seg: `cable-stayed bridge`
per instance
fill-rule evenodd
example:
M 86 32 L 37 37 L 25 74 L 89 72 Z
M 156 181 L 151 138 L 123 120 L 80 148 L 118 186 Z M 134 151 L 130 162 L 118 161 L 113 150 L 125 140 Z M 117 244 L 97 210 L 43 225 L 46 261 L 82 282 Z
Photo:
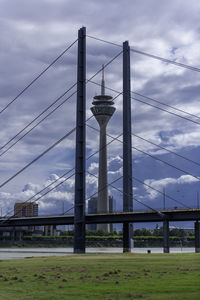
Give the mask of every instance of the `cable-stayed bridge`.
M 104 223 L 120 223 L 129 222 L 133 223 L 150 222 L 163 222 L 163 214 L 168 221 L 198 221 L 199 217 L 200 209 L 180 210 L 159 210 L 160 214 L 157 213 L 157 211 L 128 212 L 109 213 L 99 214 L 87 214 L 85 218 L 85 224 Z M 53 215 L 50 216 L 46 216 L 30 217 L 23 217 L 17 218 L 13 217 L 9 219 L 5 218 L 5 220 L 1 225 L 2 227 L 13 226 L 28 226 L 51 225 L 70 225 L 74 224 L 74 215 L 57 215 L 53 216 Z
M 5 143 L 1 147 L 0 158 L 65 103 L 73 96 L 77 96 L 76 126 L 66 133 L 59 139 L 46 149 L 39 155 L 3 182 L 0 185 L 0 189 L 5 186 L 64 140 L 70 137 L 71 134 L 76 133 L 76 153 L 75 166 L 61 176 L 56 180 L 26 200 L 26 202 L 30 202 L 31 200 L 38 201 L 66 181 L 75 176 L 75 193 L 74 206 L 70 209 L 74 209 L 74 216 L 52 216 L 28 218 L 16 218 L 11 211 L 1 218 L 0 226 L 4 227 L 9 226 L 42 225 L 52 224 L 50 225 L 74 224 L 75 233 L 74 244 L 74 253 L 85 253 L 85 224 L 98 223 L 123 223 L 123 243 L 124 251 L 129 251 L 131 247 L 132 230 L 131 223 L 142 222 L 163 222 L 164 236 L 164 252 L 169 252 L 169 221 L 175 221 L 194 220 L 195 226 L 196 252 L 200 251 L 200 212 L 199 208 L 190 207 L 187 203 L 181 201 L 161 191 L 132 175 L 132 149 L 155 160 L 160 162 L 164 165 L 175 169 L 200 181 L 199 177 L 181 167 L 175 165 L 141 149 L 132 144 L 132 136 L 151 144 L 184 160 L 197 166 L 200 166 L 195 160 L 179 154 L 162 146 L 156 144 L 136 134 L 132 134 L 131 127 L 132 120 L 131 113 L 131 99 L 136 101 L 192 123 L 200 125 L 199 117 L 195 114 L 189 113 L 181 109 L 161 102 L 157 100 L 135 92 L 131 92 L 130 81 L 130 51 L 153 58 L 178 67 L 187 69 L 196 72 L 200 72 L 198 68 L 168 60 L 164 58 L 130 48 L 128 42 L 124 42 L 122 46 L 111 42 L 105 41 L 98 38 L 86 35 L 86 30 L 84 27 L 79 30 L 78 38 L 55 59 L 0 111 L 0 115 L 9 108 L 28 89 L 57 61 L 78 42 L 77 82 L 73 83 L 64 93 L 57 98 L 37 116 L 22 129 Z M 104 68 L 109 67 L 118 57 L 123 56 L 123 91 L 118 91 L 107 86 L 105 88 L 116 93 L 115 99 L 122 95 L 123 99 L 123 132 L 117 136 L 107 135 L 110 139 L 109 144 L 116 140 L 123 144 L 123 175 L 108 184 L 109 186 L 123 194 L 123 212 L 119 213 L 110 213 L 94 215 L 86 215 L 85 208 L 85 201 L 96 195 L 96 193 L 86 198 L 86 173 L 96 178 L 96 175 L 91 172 L 86 170 L 85 162 L 99 151 L 97 151 L 86 158 L 86 126 L 96 132 L 100 131 L 87 122 L 94 116 L 92 116 L 86 119 L 86 86 L 89 82 L 96 85 L 100 85 L 93 79 L 102 71 L 102 67 L 93 75 L 86 79 L 86 37 L 105 43 L 111 44 L 121 49 L 110 61 L 105 64 Z M 144 203 L 132 194 L 133 187 L 132 180 L 134 180 L 145 186 L 161 194 L 175 203 L 182 206 L 183 209 L 175 209 L 171 210 L 161 209 L 155 209 L 149 204 Z M 144 212 L 138 212 L 134 211 L 133 201 L 144 206 Z M 123 181 L 123 190 L 119 189 L 113 184 L 122 179 Z M 190 118 L 195 116 L 195 120 Z M 151 99 L 151 102 L 145 102 Z

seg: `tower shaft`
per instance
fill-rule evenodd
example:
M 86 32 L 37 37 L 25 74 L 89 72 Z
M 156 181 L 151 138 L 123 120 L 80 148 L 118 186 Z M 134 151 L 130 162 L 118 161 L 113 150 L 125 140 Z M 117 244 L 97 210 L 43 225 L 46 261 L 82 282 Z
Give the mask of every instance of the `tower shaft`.
M 108 186 L 107 165 L 107 152 L 106 125 L 108 124 L 104 124 L 100 126 L 100 132 L 99 153 L 99 166 L 98 187 L 98 193 L 97 212 L 100 213 L 105 213 L 109 212 L 109 207 L 108 190 Z M 109 224 L 98 224 L 96 229 L 101 229 L 107 231 L 111 230 Z

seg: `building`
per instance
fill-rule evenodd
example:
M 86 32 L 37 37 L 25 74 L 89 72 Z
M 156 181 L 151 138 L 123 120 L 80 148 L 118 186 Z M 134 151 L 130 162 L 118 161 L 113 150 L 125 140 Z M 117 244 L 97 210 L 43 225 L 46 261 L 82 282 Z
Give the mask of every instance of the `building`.
M 88 200 L 88 214 L 96 214 L 97 212 L 97 207 L 98 197 L 93 197 Z M 111 196 L 109 196 L 109 212 L 115 212 L 116 208 L 115 201 L 113 197 Z M 96 230 L 100 228 L 97 228 L 97 224 L 88 224 L 87 227 L 88 230 Z M 113 232 L 113 224 L 110 224 L 110 232 Z
M 97 197 L 91 197 L 88 201 L 88 214 L 93 214 L 97 213 Z M 95 230 L 93 231 L 97 230 L 97 224 L 88 224 L 87 227 L 88 230 Z
M 100 129 L 99 155 L 99 164 L 98 187 L 97 209 L 97 213 L 108 213 L 109 211 L 108 183 L 107 174 L 107 149 L 106 128 L 108 123 L 110 119 L 115 111 L 115 107 L 112 106 L 114 103 L 111 96 L 105 94 L 104 70 L 104 66 L 103 65 L 102 71 L 101 95 L 95 96 L 93 99 L 91 110 L 97 121 L 99 125 Z M 109 224 L 97 224 L 97 229 L 101 229 L 108 232 L 110 231 Z
M 27 217 L 38 216 L 38 204 L 35 202 L 18 202 L 20 203 L 15 203 L 14 208 L 14 216 L 17 217 Z
M 57 235 L 56 230 L 56 225 L 45 225 L 44 228 L 44 235 L 47 236 L 56 236 Z
M 14 216 L 17 217 L 31 217 L 38 216 L 38 204 L 35 202 L 18 202 L 20 203 L 15 203 L 14 208 Z M 38 226 L 34 227 L 32 226 L 28 226 L 27 232 L 32 233 L 39 234 L 43 234 L 48 236 L 52 236 L 56 235 L 56 226 L 52 225 L 47 225 L 43 226 Z
M 20 240 L 22 239 L 24 235 L 28 235 L 37 234 L 42 235 L 43 233 L 43 226 L 19 226 L 15 227 L 2 228 L 0 231 L 0 235 L 2 239 Z M 38 216 L 38 204 L 35 202 L 16 202 L 14 206 L 14 217 L 29 217 Z

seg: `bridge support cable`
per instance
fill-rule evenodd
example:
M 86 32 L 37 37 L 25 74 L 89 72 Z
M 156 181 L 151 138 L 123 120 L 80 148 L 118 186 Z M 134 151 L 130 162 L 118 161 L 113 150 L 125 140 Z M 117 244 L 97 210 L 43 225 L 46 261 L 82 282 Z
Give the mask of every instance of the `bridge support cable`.
M 194 223 L 195 227 L 195 251 L 196 253 L 200 253 L 200 221 L 197 221 Z
M 30 122 L 15 135 L 3 145 L 0 148 L 1 151 L 4 148 L 12 141 L 22 133 L 31 125 L 38 119 L 46 112 L 55 104 L 62 98 L 71 90 L 75 87 L 77 83 L 75 83 L 67 90 L 54 101 L 38 115 Z M 14 145 L 27 134 L 33 129 L 37 126 L 50 115 L 62 105 L 73 96 L 76 92 L 75 92 L 61 102 L 61 104 L 60 104 L 49 113 L 41 120 L 30 130 L 13 144 L 11 147 Z M 0 154 L 0 157 L 3 153 L 4 154 L 4 152 Z M 9 148 L 5 150 L 8 151 L 6 150 L 11 149 Z
M 130 48 L 127 40 L 126 42 L 123 43 L 123 212 L 129 212 L 133 211 L 133 206 L 132 183 L 132 146 L 131 125 L 131 99 L 130 94 L 131 90 L 130 67 Z M 133 228 L 131 223 L 123 223 L 123 252 L 131 252 L 131 242 L 133 238 Z
M 52 185 L 56 183 L 57 181 L 61 179 L 65 176 L 71 172 L 75 170 L 75 167 L 65 173 L 57 179 L 47 186 L 35 194 L 25 201 L 26 202 L 30 201 L 31 200 L 36 196 Z M 90 120 L 94 116 L 90 116 L 86 121 L 86 122 Z M 88 159 L 94 155 L 96 154 L 96 152 L 94 153 L 87 158 Z M 41 157 L 42 155 L 42 154 L 40 155 L 35 160 L 35 161 Z M 72 129 L 73 133 L 76 129 L 76 127 Z M 113 142 L 115 140 L 113 139 L 109 144 Z M 8 213 L 15 211 L 13 210 L 9 212 Z M 64 183 L 67 179 L 63 181 Z M 44 196 L 42 195 L 40 198 L 41 198 Z M 15 174 L 16 176 L 19 174 Z M 4 218 L 6 217 L 8 216 L 4 216 Z M 55 188 L 58 186 L 53 187 Z M 34 200 L 36 201 L 39 199 Z M 120 134 L 119 138 L 121 136 Z M 27 165 L 26 167 L 28 167 Z
M 180 118 L 187 121 L 191 122 L 195 124 L 200 125 L 200 122 L 198 122 L 194 120 L 187 118 L 176 113 L 169 111 L 165 109 L 152 104 L 146 102 L 140 99 L 133 97 L 130 98 L 138 102 L 149 106 L 155 108 L 159 110 L 167 113 Z
M 1 153 L 0 152 L 0 157 L 2 156 L 9 150 L 14 146 L 27 135 L 40 124 L 48 117 L 53 113 L 66 102 L 74 95 L 78 92 L 76 91 L 75 90 L 70 96 L 65 99 L 51 111 L 43 118 L 36 124 L 24 134 L 19 138 L 10 146 L 7 149 Z M 1 145 L 0 150 L 2 149 L 6 146 L 19 135 L 25 130 L 47 111 L 47 110 L 60 100 L 65 95 L 75 86 L 78 84 L 76 83 L 73 84 L 73 85 L 60 96 L 50 105 L 44 110 L 28 124 L 14 136 L 2 146 Z M 121 55 L 122 51 L 116 55 L 107 63 L 104 65 L 104 69 L 105 68 L 112 63 L 115 59 Z M 97 75 L 102 71 L 102 69 L 101 67 L 95 74 L 91 76 L 91 78 L 86 81 L 86 84 L 93 78 Z M 113 100 L 123 93 L 121 92 L 118 93 L 118 94 Z
M 2 109 L 0 110 L 0 114 L 2 113 L 15 101 L 34 83 L 51 67 L 52 66 L 69 50 L 75 43 L 76 45 L 77 40 L 76 40 L 68 46 L 65 50 L 52 61 L 45 69 L 30 82 L 16 97 L 11 101 Z
M 119 134 L 119 135 L 106 144 L 106 146 L 110 145 L 110 144 L 122 136 L 122 134 Z M 105 146 L 101 148 L 90 155 L 87 159 L 88 160 L 96 154 L 100 152 L 99 151 L 105 147 Z M 86 125 L 89 127 L 90 127 L 88 124 Z
M 163 223 L 163 252 L 165 253 L 169 253 L 169 222 L 168 220 L 164 220 Z
M 110 184 L 109 182 L 107 186 L 109 187 L 109 186 L 113 187 L 112 184 L 118 181 L 124 177 L 122 176 L 119 177 L 111 182 Z M 88 197 L 87 197 L 86 201 L 90 199 L 99 193 L 98 192 L 98 191 L 94 193 Z M 88 174 L 96 178 L 97 180 L 98 178 L 98 176 L 88 171 L 87 172 Z M 100 191 L 104 190 L 102 189 L 104 188 L 100 189 Z M 120 192 L 122 192 L 121 189 Z
M 41 195 L 36 199 L 34 200 L 35 202 L 38 201 L 49 193 L 56 188 L 61 185 L 65 182 L 71 178 L 76 174 L 74 173 L 72 174 L 66 178 L 61 182 L 60 182 L 55 186 L 54 186 L 49 190 L 45 192 L 45 193 Z M 17 210 L 13 216 L 7 216 L 9 215 L 4 216 L 4 219 L 1 223 L 0 221 L 0 225 L 4 224 L 4 223 L 13 218 L 16 217 L 21 210 L 21 207 L 18 211 Z M 37 195 L 42 191 L 43 191 L 52 185 L 56 183 L 55 182 L 59 180 L 60 178 L 59 176 L 59 179 L 58 179 L 52 183 L 50 184 L 39 192 L 34 195 L 24 202 L 25 203 L 29 203 L 29 201 Z M 74 168 L 71 170 L 66 173 L 66 174 L 72 171 L 73 170 L 74 170 Z M 13 213 L 13 210 L 12 211 Z
M 4 151 L 0 154 L 0 158 L 2 156 L 12 148 L 20 141 L 26 136 L 33 130 L 38 126 L 48 117 L 53 113 L 66 102 L 73 96 L 78 92 L 76 91 L 74 92 L 68 97 L 64 100 L 56 107 L 51 111 L 43 118 L 31 128 L 20 137 Z
M 143 94 L 137 92 L 131 91 L 131 93 L 146 99 L 157 103 L 169 108 L 175 110 L 175 111 L 183 113 L 189 116 L 194 117 L 198 119 L 200 119 L 200 117 L 194 114 L 184 111 L 184 110 L 173 106 L 162 102 L 155 99 L 151 97 L 143 95 Z
M 141 51 L 131 48 L 130 49 L 131 51 L 135 53 L 143 55 L 154 59 L 159 60 L 162 62 L 167 63 L 183 68 L 193 71 L 198 72 L 200 72 L 200 68 L 199 68 L 185 64 L 174 61 L 158 56 L 148 53 Z
M 77 78 L 77 101 L 76 124 L 76 153 L 75 176 L 75 202 L 74 225 L 74 253 L 85 253 L 85 164 L 86 132 L 85 126 L 86 110 L 86 28 L 82 27 L 78 32 L 78 55 Z
M 74 207 L 73 205 L 72 207 L 66 210 L 63 214 L 64 215 L 65 215 L 70 211 L 75 208 Z
M 180 67 L 194 71 L 199 72 L 200 72 L 200 68 L 199 68 L 185 64 L 181 63 L 171 60 L 155 55 L 138 50 L 131 47 L 130 50 L 131 51 L 154 59 L 159 60 L 165 63 L 167 63 Z M 88 37 L 95 40 L 112 45 L 119 47 L 123 47 L 121 45 L 113 42 L 107 41 L 103 39 L 98 38 L 93 36 L 87 35 L 87 37 Z
M 155 209 L 148 205 L 142 202 L 133 196 L 133 198 L 134 200 L 142 205 L 147 208 L 156 213 L 161 217 L 163 218 L 161 219 L 165 219 L 166 217 L 166 215 L 160 211 Z M 121 177 L 120 177 L 107 185 L 109 186 L 116 190 L 122 194 L 124 193 L 123 191 L 118 188 L 114 186 L 113 187 L 113 183 L 114 183 L 123 177 L 122 175 Z M 87 172 L 87 173 L 95 177 L 96 178 L 98 178 L 98 176 L 88 171 Z M 97 194 L 97 192 L 95 193 L 89 197 L 87 200 L 91 198 L 90 197 L 92 197 Z
M 168 152 L 169 153 L 176 155 L 176 156 L 181 158 L 185 160 L 198 166 L 200 166 L 200 163 L 197 162 L 191 159 L 177 153 L 173 151 L 159 145 L 144 138 L 138 135 L 134 134 L 131 135 L 135 137 L 136 137 L 146 142 L 159 148 Z
M 71 178 L 71 176 L 68 178 L 63 180 L 62 183 L 60 183 L 52 188 L 52 189 L 47 192 L 44 192 L 46 193 L 42 195 L 40 194 L 53 185 L 55 185 L 56 182 L 60 180 L 71 172 L 75 170 L 75 167 L 66 172 L 58 178 L 52 182 L 44 188 L 42 189 L 32 196 L 25 201 L 23 202 L 27 203 L 32 200 L 37 201 L 40 199 L 45 195 L 54 189 L 59 185 L 61 184 L 70 178 Z M 86 160 L 88 160 L 96 154 L 99 153 L 99 150 L 97 150 L 86 158 Z M 111 140 L 111 141 L 107 143 L 107 145 L 111 144 L 111 143 L 121 136 L 123 135 L 121 134 L 115 138 Z M 14 212 L 14 210 L 12 208 L 4 217 L 4 218 L 9 217 L 10 213 Z M 86 120 L 86 123 L 92 118 L 94 117 L 92 116 Z M 38 194 L 40 197 L 36 199 L 34 199 Z M 115 98 L 119 96 L 121 93 L 119 95 L 115 97 Z M 11 217 L 15 217 L 15 214 L 14 216 Z M 73 176 L 75 174 L 74 172 Z M 72 209 L 71 207 L 70 211 Z
M 133 176 L 133 180 L 134 180 L 140 183 L 145 186 L 146 186 L 151 189 L 159 193 L 165 197 L 170 198 L 168 199 L 172 200 L 178 204 L 180 204 L 187 209 L 191 209 L 193 208 L 186 205 L 180 201 L 179 201 L 172 197 L 167 194 L 166 193 L 166 192 L 161 191 L 155 188 L 150 185 L 149 185 L 141 180 Z
M 138 135 L 134 134 L 131 135 L 134 136 L 140 139 L 145 141 L 146 142 L 155 146 L 170 153 L 175 155 L 183 159 L 196 165 L 200 166 L 200 163 L 197 162 L 191 159 L 177 153 L 173 151 L 161 146 L 146 139 Z M 113 100 L 119 96 L 120 94 L 124 94 L 122 92 L 120 93 L 114 98 L 113 99 Z
M 187 118 L 183 116 L 167 110 L 165 109 L 152 104 L 144 101 L 140 99 L 136 98 L 132 96 L 131 95 L 131 99 L 132 99 L 138 102 L 149 106 L 155 108 L 159 110 L 180 118 L 187 121 L 191 122 L 195 124 L 200 125 L 200 122 L 198 122 L 194 120 Z M 105 89 L 107 89 L 116 93 L 118 93 L 120 92 L 112 88 L 105 86 Z M 93 81 L 89 79 L 90 82 L 96 85 L 100 86 L 100 84 Z M 181 111 L 184 112 L 186 114 L 192 116 L 190 115 L 192 114 L 190 114 L 185 111 Z M 196 117 L 198 119 L 200 118 L 196 115 L 192 115 L 194 117 Z M 177 110 L 175 109 L 177 108 L 173 107 L 174 110 Z M 135 92 L 130 92 L 133 93 Z M 158 102 L 157 99 L 156 101 Z
M 76 127 L 75 127 L 56 142 L 48 148 L 38 156 L 30 162 L 17 172 L 1 184 L 0 183 L 0 188 L 2 188 L 4 186 L 13 179 L 34 163 L 39 159 L 42 157 L 52 149 L 59 144 L 65 139 L 73 133 L 76 129 Z
M 86 83 L 91 82 L 92 82 L 92 79 L 101 72 L 102 72 L 103 68 L 104 69 L 109 65 L 123 53 L 123 51 L 121 51 L 115 55 L 108 63 L 104 64 L 104 67 L 103 67 L 99 70 L 93 75 L 88 79 L 87 78 Z
M 52 182 L 36 193 L 25 201 L 23 202 L 26 203 L 27 203 L 34 199 L 35 202 L 36 201 L 40 200 L 42 198 L 50 192 L 56 188 L 60 185 L 65 182 L 73 176 L 76 174 L 74 173 L 65 179 L 61 182 L 60 182 L 56 185 L 54 184 L 58 181 L 60 181 L 60 180 L 71 172 L 75 170 L 75 168 L 73 168 L 71 169 Z M 14 210 L 13 209 L 8 212 L 7 213 L 3 218 L 7 218 L 7 219 L 3 221 L 6 221 L 16 216 L 14 215 L 10 217 L 10 214 L 14 212 Z M 88 156 L 86 160 L 88 160 L 100 151 L 98 150 Z M 53 188 L 52 188 L 41 195 L 40 194 L 52 186 L 53 184 Z M 111 143 L 116 140 L 114 139 L 107 143 L 108 146 Z M 112 183 L 113 183 L 122 178 L 122 176 L 116 180 L 113 181 Z M 65 213 L 74 208 L 74 206 L 65 212 Z M 118 138 L 123 135 L 121 133 L 120 135 L 116 137 Z M 35 200 L 34 198 L 39 195 L 40 196 L 36 199 Z M 93 116 L 86 120 L 86 122 L 91 118 L 93 117 Z M 96 193 L 91 196 L 92 197 L 96 195 Z M 90 199 L 89 197 L 86 201 Z
M 163 196 L 163 192 L 160 191 L 145 183 L 137 178 L 133 176 L 132 177 L 133 179 L 154 190 L 162 194 Z M 183 207 L 184 205 L 187 209 L 191 209 L 191 207 L 187 206 L 183 203 L 166 194 L 165 193 L 166 197 L 167 197 L 176 202 L 182 205 Z M 118 135 L 120 136 L 114 137 L 107 133 L 107 136 L 112 139 L 112 141 L 108 143 L 112 143 L 111 142 L 116 140 L 117 141 L 121 143 L 122 143 L 124 142 L 119 139 L 119 138 L 121 135 L 122 134 Z M 98 132 L 99 132 L 99 129 L 96 128 L 88 124 L 87 125 L 88 127 Z M 185 171 L 184 170 L 185 174 L 191 175 L 189 176 L 195 177 L 192 174 L 188 173 Z M 169 165 L 172 167 L 176 169 L 177 169 L 176 167 L 172 165 Z M 98 151 L 96 152 L 95 153 L 90 156 L 92 156 L 96 153 L 98 153 Z M 198 178 L 196 179 L 200 180 L 200 178 L 196 177 L 194 178 Z M 161 160 L 161 162 L 166 163 L 166 162 Z M 178 169 L 180 171 L 182 169 Z M 134 148 L 133 146 L 132 148 Z M 135 201 L 135 198 L 134 199 Z
M 194 178 L 198 180 L 199 181 L 200 181 L 200 177 L 197 176 L 192 174 L 191 173 L 184 170 L 169 163 L 161 159 L 160 159 L 157 157 L 148 153 L 133 146 L 132 149 L 133 149 L 152 158 L 165 164 L 183 173 L 187 175 L 189 175 Z
M 169 163 L 161 159 L 159 159 L 159 158 L 148 153 L 133 146 L 132 145 L 132 149 L 133 149 L 152 158 L 165 164 L 179 171 L 196 179 L 199 181 L 200 181 L 200 177 L 194 175 L 184 170 Z M 121 143 L 122 143 L 124 142 L 119 139 L 110 135 L 111 134 L 107 134 L 107 136 L 120 142 Z M 99 130 L 90 125 L 86 125 L 89 127 L 95 130 L 95 131 L 99 131 Z

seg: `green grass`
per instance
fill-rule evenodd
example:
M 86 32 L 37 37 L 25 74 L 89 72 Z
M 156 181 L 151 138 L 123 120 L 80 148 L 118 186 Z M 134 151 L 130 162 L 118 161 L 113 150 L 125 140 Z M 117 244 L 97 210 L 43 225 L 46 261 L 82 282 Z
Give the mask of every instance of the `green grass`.
M 0 299 L 5 300 L 29 300 L 34 299 L 63 300 L 97 300 L 102 299 L 109 300 L 134 299 L 185 300 L 200 299 L 200 254 L 113 254 L 97 255 L 74 255 L 63 257 L 34 258 L 14 260 L 4 260 L 0 261 Z

